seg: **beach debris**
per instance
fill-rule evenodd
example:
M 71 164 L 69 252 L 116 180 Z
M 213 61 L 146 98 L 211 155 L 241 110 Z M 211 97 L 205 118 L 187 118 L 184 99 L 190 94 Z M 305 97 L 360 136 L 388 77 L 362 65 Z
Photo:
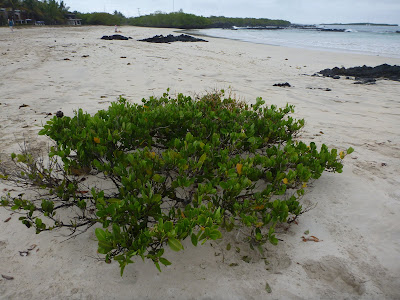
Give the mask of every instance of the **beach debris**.
M 85 58 L 89 57 L 89 55 L 82 55 L 81 57 Z
M 20 108 L 29 107 L 29 105 L 23 104 L 19 106 L 19 110 Z
M 89 167 L 75 168 L 71 167 L 70 170 L 71 174 L 75 176 L 80 176 L 89 174 L 91 170 L 91 168 Z M 96 139 L 95 141 L 98 139 L 94 138 Z
M 400 81 L 400 66 L 394 65 L 383 64 L 374 67 L 370 67 L 365 65 L 361 67 L 361 66 L 354 67 L 348 68 L 340 67 L 335 67 L 331 69 L 325 69 L 317 72 L 325 77 L 329 77 L 333 78 L 339 75 L 350 77 L 354 77 L 361 82 L 358 84 L 368 84 L 372 83 L 371 79 L 383 78 L 396 81 Z
M 312 90 L 317 89 L 325 91 L 333 91 L 329 88 L 317 88 L 307 87 L 307 89 L 311 89 Z
M 76 193 L 83 194 L 85 194 L 89 192 L 90 191 L 76 191 Z
M 128 40 L 133 38 L 131 37 L 127 37 L 117 34 L 110 36 L 104 36 L 100 39 L 107 40 Z
M 238 263 L 232 263 L 228 266 L 233 267 L 239 266 L 238 265 Z
M 36 244 L 32 244 L 27 250 L 23 251 L 19 251 L 21 257 L 22 256 L 24 257 L 29 255 L 30 251 L 34 250 L 37 246 Z M 37 248 L 37 250 L 36 253 L 38 250 Z
M 70 61 L 70 59 L 68 58 L 64 58 L 64 61 Z
M 149 42 L 154 43 L 168 43 L 180 41 L 181 42 L 209 42 L 203 39 L 193 37 L 188 35 L 182 34 L 178 36 L 174 36 L 170 34 L 166 36 L 161 35 L 157 35 L 150 38 L 142 39 L 137 41 Z
M 314 242 L 318 242 L 323 241 L 318 238 L 314 236 L 306 237 L 303 236 L 301 237 L 303 242 L 313 241 Z
M 14 277 L 2 274 L 1 273 L 2 278 L 6 279 L 7 280 L 13 280 L 14 278 Z
M 62 118 L 64 115 L 62 111 L 57 111 L 56 114 L 57 119 L 58 118 Z
M 124 58 L 122 59 L 128 58 L 126 56 L 122 56 L 119 58 Z
M 267 283 L 269 282 L 266 282 L 265 289 L 267 292 L 268 293 L 272 293 L 272 290 L 269 284 Z
M 5 220 L 3 221 L 6 223 L 10 221 L 11 219 L 11 217 L 10 217 Z
M 27 250 L 28 251 L 32 251 L 33 250 L 38 246 L 36 244 L 32 244 Z
M 283 83 L 277 83 L 272 86 L 285 87 L 291 87 L 291 85 L 287 82 Z

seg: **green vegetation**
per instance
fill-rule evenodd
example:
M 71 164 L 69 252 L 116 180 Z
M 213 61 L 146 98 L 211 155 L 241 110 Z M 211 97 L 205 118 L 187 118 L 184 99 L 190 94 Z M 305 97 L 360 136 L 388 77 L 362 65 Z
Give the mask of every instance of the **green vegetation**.
M 27 227 L 34 227 L 38 233 L 59 228 L 70 228 L 75 235 L 96 224 L 101 226 L 95 230 L 98 241 L 98 252 L 105 255 L 106 262 L 113 259 L 119 262 L 122 273 L 135 255 L 152 260 L 160 271 L 160 264 L 167 265 L 171 264 L 164 256 L 164 247 L 168 245 L 175 252 L 183 249 L 182 241 L 189 238 L 194 245 L 222 238 L 222 232 L 237 229 L 248 233 L 246 238 L 252 248 L 268 242 L 279 243 L 274 231 L 278 223 L 294 221 L 302 212 L 300 201 L 310 180 L 319 178 L 324 170 L 342 173 L 342 159 L 353 150 L 338 153 L 336 149 L 330 150 L 323 144 L 318 151 L 315 143 L 305 144 L 296 137 L 305 121 L 292 119 L 293 105 L 280 108 L 265 105 L 261 97 L 251 106 L 226 96 L 222 90 L 196 99 L 179 94 L 175 99 L 166 93 L 160 98 L 143 99 L 141 104 L 130 104 L 123 98 L 92 116 L 80 110 L 72 117 L 53 117 L 39 133 L 56 141 L 47 158 L 48 164 L 26 151 L 10 155 L 15 167 L 0 163 L 0 178 L 23 187 L 25 191 L 29 187 L 37 189 L 37 193 L 29 193 L 13 196 L 9 193 L 1 197 L 0 204 L 6 208 L 25 213 L 20 219 Z
M 152 27 L 175 28 L 193 29 L 194 28 L 205 28 L 210 26 L 211 22 L 208 18 L 191 14 L 187 14 L 182 12 L 170 13 L 168 14 L 160 12 L 156 12 L 153 14 L 128 19 L 128 24 L 135 26 Z
M 85 14 L 77 13 L 77 18 L 82 19 L 82 24 L 85 25 L 106 25 L 110 26 L 117 25 L 121 25 L 126 24 L 127 20 L 123 14 L 115 10 L 114 14 L 104 13 L 89 13 Z
M 249 27 L 282 26 L 289 26 L 290 22 L 282 20 L 259 19 L 251 18 L 229 18 L 221 16 L 219 17 L 214 16 L 208 17 L 196 16 L 196 15 L 184 13 L 183 11 L 178 11 L 180 12 L 168 13 L 156 12 L 156 13 L 144 16 L 128 19 L 128 24 L 136 26 L 157 27 L 179 28 L 183 29 L 206 28 L 229 28 L 233 26 L 244 27 L 249 26 Z
M 41 1 L 35 0 L 0 0 L 0 8 L 6 8 L 8 11 L 9 18 L 16 20 L 15 15 L 15 11 L 19 10 L 21 14 L 21 18 L 26 19 L 31 19 L 35 21 L 39 20 L 43 21 L 47 24 L 64 24 L 66 20 L 66 16 L 68 13 L 68 8 L 64 1 L 48 0 Z M 0 14 L 0 21 L 2 25 L 5 25 L 7 20 Z
M 181 10 L 178 12 L 168 13 L 158 12 L 148 15 L 137 17 L 126 18 L 121 12 L 116 11 L 112 14 L 102 12 L 84 13 L 75 12 L 69 13 L 64 1 L 48 0 L 41 1 L 37 0 L 0 0 L 0 8 L 7 8 L 9 18 L 17 19 L 15 11 L 19 10 L 21 14 L 21 20 L 28 19 L 35 21 L 39 20 L 51 25 L 58 24 L 65 24 L 68 17 L 73 15 L 82 20 L 82 24 L 87 25 L 128 25 L 150 27 L 177 28 L 186 29 L 215 28 L 229 28 L 233 26 L 244 27 L 248 26 L 253 27 L 278 26 L 284 27 L 290 25 L 290 22 L 282 20 L 277 20 L 249 18 L 229 18 L 221 16 L 217 17 L 216 16 L 206 17 L 185 13 Z M 7 19 L 0 13 L 0 25 L 7 25 Z
M 190 29 L 213 28 L 229 28 L 233 26 L 244 27 L 248 26 L 252 27 L 275 26 L 289 26 L 291 22 L 280 20 L 261 19 L 249 18 L 237 18 L 215 17 L 216 16 L 209 17 L 197 16 L 193 14 L 185 13 L 181 11 L 172 13 L 168 13 L 156 12 L 152 14 L 138 17 L 127 18 L 121 13 L 115 10 L 114 14 L 102 13 L 94 13 L 82 14 L 78 13 L 77 17 L 82 19 L 82 24 L 91 25 L 127 25 L 147 27 L 172 28 Z
M 291 23 L 289 21 L 281 20 L 274 20 L 263 18 L 258 19 L 254 18 L 229 18 L 221 16 L 220 17 L 212 16 L 208 19 L 210 19 L 212 24 L 210 27 L 217 28 L 229 28 L 233 26 L 242 27 L 257 27 L 276 26 L 285 27 L 290 26 Z

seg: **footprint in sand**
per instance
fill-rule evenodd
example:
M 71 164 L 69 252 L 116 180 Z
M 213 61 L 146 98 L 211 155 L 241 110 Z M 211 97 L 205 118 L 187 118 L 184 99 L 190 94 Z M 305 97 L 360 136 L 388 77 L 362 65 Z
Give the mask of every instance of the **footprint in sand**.
M 365 294 L 365 286 L 362 280 L 354 275 L 348 267 L 348 263 L 346 263 L 343 259 L 333 256 L 325 256 L 318 260 L 310 260 L 306 261 L 303 267 L 309 278 L 315 280 L 324 281 L 328 286 L 332 288 L 332 291 L 353 293 L 355 292 L 359 295 Z M 326 291 L 326 288 L 323 289 Z

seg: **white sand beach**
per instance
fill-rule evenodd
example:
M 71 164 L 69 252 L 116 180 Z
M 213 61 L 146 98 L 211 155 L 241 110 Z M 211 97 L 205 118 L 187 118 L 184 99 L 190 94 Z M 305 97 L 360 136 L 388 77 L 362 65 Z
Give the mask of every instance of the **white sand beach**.
M 97 244 L 94 229 L 67 241 L 68 231 L 45 232 L 37 235 L 18 220 L 19 215 L 0 208 L 0 299 L 270 299 L 400 299 L 400 82 L 381 80 L 372 85 L 356 85 L 353 80 L 324 78 L 309 76 L 323 69 L 336 67 L 374 66 L 384 63 L 400 65 L 400 59 L 354 54 L 328 52 L 272 46 L 205 37 L 210 42 L 157 44 L 136 41 L 159 34 L 177 33 L 170 29 L 121 27 L 122 34 L 134 38 L 127 41 L 100 40 L 103 35 L 112 35 L 115 27 L 39 27 L 16 29 L 12 34 L 8 28 L 0 28 L 0 159 L 5 159 L 13 152 L 18 152 L 20 142 L 27 141 L 35 148 L 45 149 L 50 141 L 36 135 L 43 124 L 59 110 L 70 116 L 79 108 L 92 113 L 106 108 L 121 95 L 133 103 L 153 95 L 158 97 L 169 88 L 171 94 L 180 93 L 195 95 L 218 89 L 230 90 L 239 98 L 253 103 L 257 97 L 263 97 L 267 104 L 283 106 L 287 103 L 295 105 L 295 117 L 307 120 L 301 139 L 343 150 L 353 146 L 355 152 L 345 158 L 343 174 L 327 173 L 308 187 L 303 203 L 305 207 L 316 204 L 315 208 L 300 216 L 298 223 L 279 231 L 279 246 L 265 245 L 265 260 L 242 241 L 240 233 L 228 234 L 222 240 L 195 247 L 187 240 L 185 250 L 177 253 L 168 250 L 166 256 L 173 264 L 158 272 L 153 263 L 136 258 L 135 263 L 128 266 L 121 278 L 118 264 L 98 261 Z M 305 230 L 321 242 L 302 241 Z M 0 195 L 14 188 L 0 181 Z M 27 250 L 32 244 L 37 246 L 25 257 L 18 252 Z M 272 84 L 290 82 L 291 88 L 276 87 Z M 250 262 L 243 261 L 242 256 L 249 256 Z M 271 289 L 270 293 L 265 289 L 267 282 Z M 233 249 L 225 249 L 230 242 Z

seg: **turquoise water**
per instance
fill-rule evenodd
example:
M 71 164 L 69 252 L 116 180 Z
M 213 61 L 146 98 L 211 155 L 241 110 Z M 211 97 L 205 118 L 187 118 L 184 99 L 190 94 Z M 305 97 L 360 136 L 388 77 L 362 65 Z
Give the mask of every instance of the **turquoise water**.
M 240 29 L 236 30 L 226 29 L 210 29 L 198 30 L 197 32 L 203 35 L 233 39 L 256 43 L 302 48 L 314 49 L 339 52 L 348 52 L 400 58 L 400 33 L 395 33 L 400 30 L 400 26 L 372 26 L 350 25 L 320 25 L 319 27 L 334 29 L 346 29 L 346 32 L 331 32 L 290 28 L 279 30 L 262 30 Z

